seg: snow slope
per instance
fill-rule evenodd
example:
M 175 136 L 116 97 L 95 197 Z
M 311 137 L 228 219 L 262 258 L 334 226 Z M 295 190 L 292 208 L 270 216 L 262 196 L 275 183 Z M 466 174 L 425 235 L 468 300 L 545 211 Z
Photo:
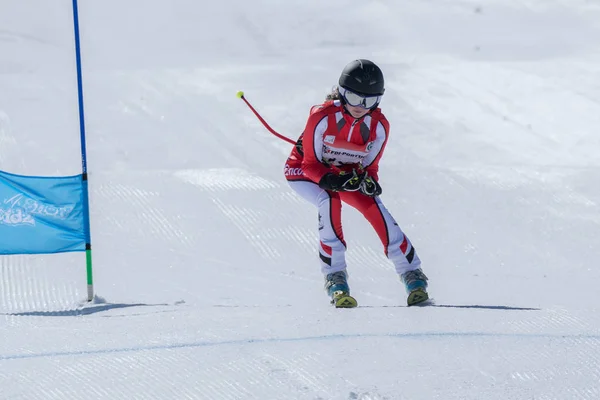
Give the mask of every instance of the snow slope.
M 84 254 L 0 257 L 0 399 L 445 399 L 600 399 L 599 240 L 600 222 L 600 3 L 592 0 L 441 0 L 386 2 L 230 0 L 211 4 L 190 0 L 80 1 L 80 8 L 95 280 L 98 302 L 86 304 Z M 404 292 L 373 231 L 354 209 L 343 209 L 352 290 L 362 306 L 351 311 L 330 308 L 317 262 L 317 213 L 289 189 L 281 173 L 291 146 L 269 134 L 234 94 L 241 89 L 276 130 L 294 139 L 301 132 L 310 106 L 322 101 L 346 63 L 356 58 L 371 58 L 385 70 L 387 89 L 382 106 L 392 126 L 391 137 L 381 167 L 382 199 L 416 246 L 430 280 L 432 307 L 406 308 Z M 4 1 L 0 15 L 0 169 L 19 174 L 66 175 L 80 172 L 75 68 L 70 2 Z

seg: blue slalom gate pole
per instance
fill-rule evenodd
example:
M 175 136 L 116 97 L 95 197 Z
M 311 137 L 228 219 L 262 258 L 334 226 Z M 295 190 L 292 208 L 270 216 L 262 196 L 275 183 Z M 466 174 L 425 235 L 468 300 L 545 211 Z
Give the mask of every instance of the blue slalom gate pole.
M 83 199 L 83 209 L 84 225 L 86 240 L 85 250 L 86 256 L 87 290 L 87 300 L 92 301 L 94 297 L 92 266 L 92 255 L 89 208 L 89 197 L 87 167 L 87 155 L 85 131 L 84 105 L 81 58 L 80 41 L 79 25 L 78 4 L 77 0 L 73 0 L 73 12 L 74 32 L 78 95 L 80 132 L 82 171 Z

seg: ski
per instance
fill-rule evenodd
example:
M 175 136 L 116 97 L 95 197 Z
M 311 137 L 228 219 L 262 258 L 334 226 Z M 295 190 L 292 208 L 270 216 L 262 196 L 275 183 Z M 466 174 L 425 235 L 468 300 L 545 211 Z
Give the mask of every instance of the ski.
M 332 297 L 331 304 L 338 308 L 354 308 L 358 306 L 356 299 L 351 296 L 345 291 L 334 291 Z
M 407 305 L 410 306 L 419 304 L 424 302 L 428 300 L 429 298 L 428 294 L 424 289 L 420 288 L 418 288 L 409 293 L 407 300 Z

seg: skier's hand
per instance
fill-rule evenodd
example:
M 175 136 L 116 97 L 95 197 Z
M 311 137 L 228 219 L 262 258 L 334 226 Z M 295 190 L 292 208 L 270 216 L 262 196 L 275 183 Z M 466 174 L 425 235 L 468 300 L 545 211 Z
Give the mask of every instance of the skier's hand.
M 331 172 L 324 175 L 319 182 L 319 187 L 326 190 L 335 191 L 355 191 L 359 190 L 366 174 L 358 174 L 355 169 L 350 172 L 341 171 L 339 174 L 331 173 Z
M 369 176 L 365 176 L 360 185 L 359 190 L 364 194 L 368 196 L 373 197 L 381 195 L 382 189 L 378 182 L 374 178 Z

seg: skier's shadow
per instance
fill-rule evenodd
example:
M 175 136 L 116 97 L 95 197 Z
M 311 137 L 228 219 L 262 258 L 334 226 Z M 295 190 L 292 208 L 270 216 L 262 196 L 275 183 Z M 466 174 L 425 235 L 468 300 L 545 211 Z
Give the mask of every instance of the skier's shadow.
M 441 304 L 437 304 L 431 300 L 429 300 L 421 304 L 417 304 L 410 307 L 411 308 L 423 307 L 424 308 L 432 307 L 443 308 L 471 309 L 483 309 L 494 310 L 517 311 L 540 311 L 540 308 L 522 307 L 507 306 L 497 305 L 459 305 Z M 383 305 L 381 306 L 358 306 L 364 308 L 408 308 L 404 305 Z
M 456 305 L 434 304 L 429 305 L 423 305 L 426 307 L 450 308 L 478 309 L 502 310 L 530 311 L 540 311 L 540 308 L 520 307 L 505 306 L 483 305 Z

